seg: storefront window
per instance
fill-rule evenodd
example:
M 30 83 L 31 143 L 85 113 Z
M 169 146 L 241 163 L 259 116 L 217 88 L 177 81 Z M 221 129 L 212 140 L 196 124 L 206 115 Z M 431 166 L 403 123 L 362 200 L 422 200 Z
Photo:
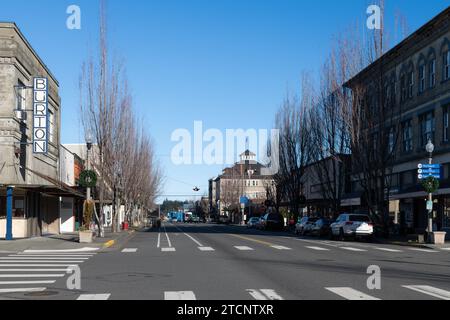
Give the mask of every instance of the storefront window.
M 450 199 L 446 198 L 448 199 L 444 199 L 444 204 L 443 221 L 443 228 L 448 229 L 450 228 Z
M 0 196 L 0 218 L 5 218 L 6 216 L 6 198 Z
M 23 197 L 14 197 L 13 200 L 13 218 L 18 218 L 22 219 L 25 218 L 25 198 Z M 0 196 L 0 218 L 6 218 L 7 210 L 7 201 L 6 197 L 2 196 L 1 198 Z

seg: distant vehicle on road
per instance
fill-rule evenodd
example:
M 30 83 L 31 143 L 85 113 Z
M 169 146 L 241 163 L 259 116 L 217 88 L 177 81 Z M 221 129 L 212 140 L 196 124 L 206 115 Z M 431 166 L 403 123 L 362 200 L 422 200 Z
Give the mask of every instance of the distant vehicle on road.
M 310 232 L 311 235 L 321 237 L 329 236 L 331 231 L 330 227 L 332 222 L 328 219 L 324 218 L 319 218 L 312 226 Z
M 335 223 L 331 224 L 331 238 L 333 239 L 337 237 L 341 240 L 344 240 L 350 237 L 359 238 L 363 237 L 369 240 L 373 240 L 374 229 L 374 225 L 369 216 L 368 215 L 354 214 L 343 214 L 338 217 Z
M 300 235 L 306 235 L 309 233 L 310 233 L 314 223 L 318 220 L 318 218 L 306 217 L 302 217 L 297 223 L 295 227 L 295 234 Z
M 268 213 L 261 219 L 258 225 L 260 230 L 283 230 L 285 225 L 284 221 L 284 217 L 280 214 L 274 213 Z
M 247 223 L 247 228 L 257 228 L 258 224 L 260 220 L 260 218 L 258 217 L 252 217 Z
M 191 218 L 191 223 L 196 223 L 196 224 L 201 222 L 201 221 L 200 217 L 193 215 Z

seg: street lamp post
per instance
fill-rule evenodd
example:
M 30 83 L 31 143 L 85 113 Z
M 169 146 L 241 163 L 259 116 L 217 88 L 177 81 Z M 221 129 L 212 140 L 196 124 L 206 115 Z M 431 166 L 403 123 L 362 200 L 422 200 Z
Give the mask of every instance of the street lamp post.
M 430 241 L 431 239 L 431 235 L 433 231 L 433 210 L 432 206 L 428 208 L 428 237 Z M 433 160 L 432 158 L 435 147 L 430 138 L 426 146 L 426 150 L 429 154 L 429 165 L 433 165 Z M 432 193 L 428 193 L 428 199 L 429 203 L 433 203 L 433 198 Z
M 89 156 L 91 148 L 92 150 L 93 141 L 92 137 L 90 133 L 88 133 L 86 137 L 87 157 L 86 155 L 87 167 L 88 172 L 90 169 L 90 161 Z M 89 187 L 87 187 L 87 200 L 90 201 L 91 199 L 91 188 Z

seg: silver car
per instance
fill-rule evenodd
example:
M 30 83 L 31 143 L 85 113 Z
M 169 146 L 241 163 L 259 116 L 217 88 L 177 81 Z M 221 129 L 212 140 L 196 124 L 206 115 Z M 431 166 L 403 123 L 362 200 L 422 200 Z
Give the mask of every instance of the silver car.
M 373 238 L 374 230 L 374 225 L 369 216 L 368 215 L 354 214 L 343 214 L 338 217 L 335 223 L 331 224 L 331 237 L 334 238 L 338 237 L 340 240 L 344 240 L 350 237 L 362 237 L 366 238 L 370 240 Z

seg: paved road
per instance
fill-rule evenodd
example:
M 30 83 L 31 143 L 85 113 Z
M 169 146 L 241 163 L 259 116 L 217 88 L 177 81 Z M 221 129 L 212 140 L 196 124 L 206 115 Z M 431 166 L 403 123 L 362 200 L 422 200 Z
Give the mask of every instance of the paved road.
M 450 251 L 418 249 L 406 247 L 353 242 L 339 242 L 295 237 L 285 233 L 255 231 L 233 226 L 166 224 L 161 229 L 137 233 L 119 247 L 115 247 L 99 252 L 24 252 L 16 254 L 0 254 L 0 299 L 75 299 L 192 300 L 284 300 L 405 299 L 425 300 L 432 299 L 450 299 Z M 81 290 L 68 290 L 66 285 L 68 276 L 64 269 L 73 264 L 80 266 L 82 275 Z M 369 290 L 367 286 L 367 268 L 372 265 L 381 267 L 381 290 Z M 27 292 L 12 292 L 21 290 Z

